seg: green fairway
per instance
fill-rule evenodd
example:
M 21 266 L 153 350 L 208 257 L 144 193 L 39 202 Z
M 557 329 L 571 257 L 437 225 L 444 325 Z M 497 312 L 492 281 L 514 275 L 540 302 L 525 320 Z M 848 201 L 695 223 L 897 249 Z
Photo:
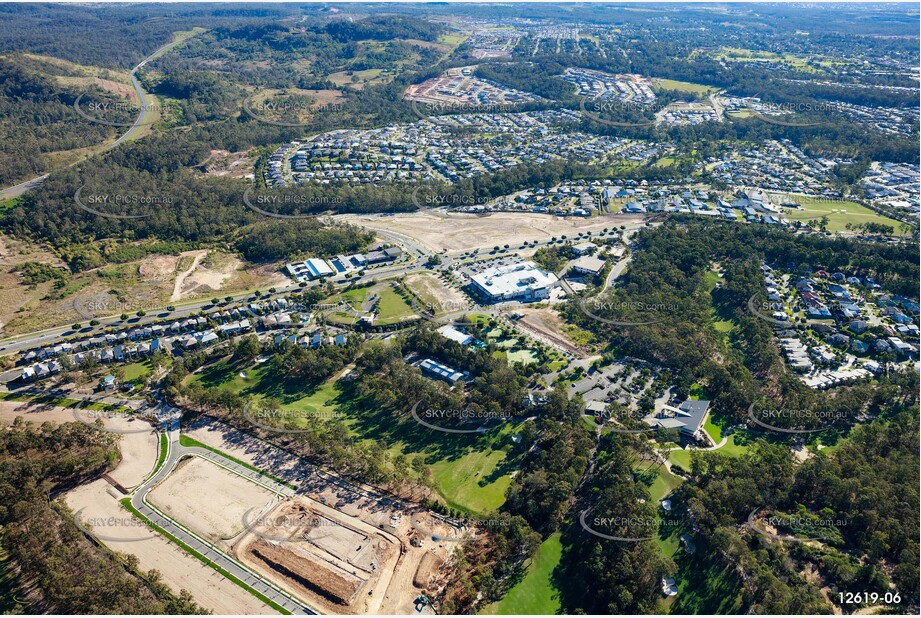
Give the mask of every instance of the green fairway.
M 543 542 L 533 558 L 523 579 L 510 589 L 501 600 L 485 608 L 482 614 L 511 615 L 515 614 L 530 615 L 554 615 L 560 610 L 560 605 L 552 580 L 553 571 L 561 559 L 562 547 L 559 533 L 554 533 Z
M 243 366 L 223 358 L 188 378 L 209 387 L 227 388 L 258 402 L 271 397 L 282 409 L 304 411 L 312 414 L 290 421 L 299 426 L 317 422 L 316 418 L 341 420 L 348 434 L 356 440 L 370 445 L 379 441 L 386 442 L 390 456 L 404 455 L 409 459 L 421 454 L 432 475 L 433 488 L 450 507 L 475 514 L 485 514 L 495 510 L 504 503 L 505 493 L 511 482 L 510 474 L 517 464 L 517 458 L 508 458 L 507 453 L 513 445 L 511 437 L 520 431 L 520 424 L 507 423 L 484 434 L 460 435 L 440 432 L 420 425 L 407 414 L 400 418 L 389 412 L 365 405 L 346 382 L 333 379 L 314 385 L 280 379 L 274 375 L 267 365 Z
M 874 223 L 892 226 L 896 234 L 901 234 L 899 228 L 900 222 L 883 216 L 861 205 L 851 201 L 829 200 L 796 195 L 790 196 L 785 194 L 784 199 L 789 199 L 800 204 L 802 209 L 783 209 L 783 217 L 791 221 L 800 221 L 819 220 L 824 216 L 828 217 L 828 224 L 827 229 L 832 232 L 846 231 L 847 224 L 857 224 Z
M 667 79 L 655 79 L 654 82 L 655 87 L 665 90 L 675 90 L 690 93 L 696 95 L 704 96 L 713 92 L 719 90 L 715 87 L 689 82 Z

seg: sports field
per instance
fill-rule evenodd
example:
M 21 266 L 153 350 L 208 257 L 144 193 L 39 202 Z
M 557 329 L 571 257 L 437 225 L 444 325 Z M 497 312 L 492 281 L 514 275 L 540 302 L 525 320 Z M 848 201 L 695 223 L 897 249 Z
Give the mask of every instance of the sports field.
M 791 221 L 799 221 L 820 220 L 824 215 L 828 217 L 828 230 L 832 232 L 839 232 L 846 231 L 847 224 L 856 224 L 875 223 L 893 226 L 895 234 L 901 234 L 899 228 L 900 222 L 881 215 L 859 204 L 849 201 L 830 200 L 800 196 L 784 196 L 802 205 L 802 209 L 784 209 L 784 217 Z

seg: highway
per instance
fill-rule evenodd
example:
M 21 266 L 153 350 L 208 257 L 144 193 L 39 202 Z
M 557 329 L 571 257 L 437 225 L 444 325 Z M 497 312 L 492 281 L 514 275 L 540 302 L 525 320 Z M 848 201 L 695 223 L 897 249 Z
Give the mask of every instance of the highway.
M 132 69 L 130 76 L 131 82 L 137 96 L 140 111 L 136 120 L 126 132 L 111 143 L 94 151 L 100 153 L 113 149 L 136 134 L 141 127 L 149 123 L 152 107 L 149 103 L 149 95 L 143 88 L 136 75 L 138 70 L 142 68 L 145 64 L 173 48 L 188 39 L 178 39 L 162 46 L 144 59 Z M 12 199 L 42 184 L 48 176 L 47 173 L 10 187 L 0 190 L 0 201 Z
M 101 333 L 108 328 L 131 328 L 154 323 L 165 318 L 173 320 L 188 317 L 212 306 L 210 298 L 204 298 L 186 303 L 176 303 L 174 310 L 170 312 L 151 310 L 143 317 L 133 316 L 124 322 L 119 315 L 93 317 L 100 323 L 90 331 L 86 326 L 78 332 L 70 326 L 60 326 L 0 339 L 0 357 L 43 346 L 52 345 L 64 339 L 78 335 L 87 336 Z M 350 279 L 333 279 L 334 284 L 341 285 L 400 276 L 426 268 L 426 261 L 429 256 L 436 254 L 412 237 L 385 229 L 363 221 L 361 225 L 391 241 L 402 245 L 411 259 L 394 264 L 367 270 L 363 276 Z M 439 255 L 443 261 L 435 270 L 444 271 L 463 259 L 461 250 Z M 298 284 L 293 283 L 287 286 L 277 288 L 276 293 L 266 295 L 259 300 L 263 301 L 297 292 L 301 289 Z M 247 302 L 253 291 L 234 292 L 234 304 Z M 645 223 L 637 223 L 627 227 L 623 232 L 625 238 L 643 227 Z M 528 250 L 553 244 L 549 237 L 529 245 Z M 618 263 L 612 271 L 609 281 L 620 274 L 618 268 L 624 268 Z M 500 256 L 513 255 L 517 250 L 512 247 Z M 307 283 L 306 289 L 320 284 L 321 280 Z M 477 254 L 478 259 L 486 257 L 489 252 Z M 89 317 L 77 320 L 84 322 L 89 321 Z M 215 292 L 216 297 L 221 293 Z
M 210 564 L 219 567 L 294 615 L 318 614 L 304 603 L 192 532 L 151 505 L 146 500 L 150 492 L 172 472 L 183 457 L 190 456 L 202 457 L 226 469 L 266 488 L 285 499 L 296 493 L 291 488 L 204 448 L 182 446 L 179 442 L 179 431 L 176 429 L 167 433 L 169 440 L 169 452 L 163 465 L 153 476 L 135 490 L 131 498 L 131 505 L 151 522 L 206 558 Z

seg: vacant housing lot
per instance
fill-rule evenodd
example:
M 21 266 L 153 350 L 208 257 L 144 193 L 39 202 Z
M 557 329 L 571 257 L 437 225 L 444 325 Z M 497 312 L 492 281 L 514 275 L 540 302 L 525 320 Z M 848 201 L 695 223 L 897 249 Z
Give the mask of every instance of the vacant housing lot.
M 397 232 L 414 238 L 433 251 L 464 251 L 474 249 L 489 249 L 507 244 L 516 248 L 524 242 L 565 235 L 572 237 L 580 232 L 601 230 L 639 222 L 643 218 L 634 216 L 558 217 L 536 213 L 493 213 L 486 216 L 453 213 L 447 216 L 438 216 L 426 213 L 383 217 L 375 216 L 342 216 L 342 220 L 373 229 Z
M 236 475 L 207 460 L 192 457 L 183 461 L 171 475 L 150 494 L 150 501 L 165 513 L 200 535 L 212 540 L 229 539 L 239 534 L 244 529 L 244 515 L 252 509 L 258 509 L 259 513 L 276 499 L 274 493 Z

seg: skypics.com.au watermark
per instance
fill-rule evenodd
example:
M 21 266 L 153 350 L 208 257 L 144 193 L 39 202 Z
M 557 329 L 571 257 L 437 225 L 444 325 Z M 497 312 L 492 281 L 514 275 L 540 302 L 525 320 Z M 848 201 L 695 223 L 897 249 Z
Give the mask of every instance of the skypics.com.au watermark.
M 476 303 L 465 301 L 448 301 L 429 303 L 419 306 L 414 302 L 413 307 L 424 320 L 439 324 L 449 324 L 455 327 L 464 328 L 481 326 L 485 324 L 474 320 L 468 321 L 453 319 L 456 314 L 472 315 L 485 313 L 488 309 Z
M 820 410 L 804 408 L 787 408 L 753 403 L 748 409 L 748 418 L 757 425 L 771 431 L 790 434 L 805 434 L 826 431 L 836 422 L 845 420 L 849 417 L 844 412 L 832 410 Z M 825 425 L 820 427 L 810 427 L 817 423 Z
M 277 433 L 290 434 L 309 433 L 313 431 L 317 421 L 333 421 L 342 419 L 344 415 L 334 410 L 291 410 L 269 407 L 260 407 L 252 402 L 245 405 L 242 412 L 242 416 L 253 425 L 264 430 Z
M 634 326 L 654 324 L 669 319 L 678 309 L 678 305 L 674 303 L 647 303 L 639 301 L 618 301 L 597 297 L 583 298 L 576 303 L 584 314 L 597 321 L 614 326 Z
M 97 516 L 83 519 L 82 514 L 86 508 L 82 508 L 74 513 L 73 521 L 77 528 L 86 535 L 91 536 L 103 541 L 120 542 L 132 542 L 148 540 L 157 537 L 144 522 L 130 515 L 108 516 Z M 130 537 L 126 531 L 141 529 L 145 532 Z
M 302 194 L 298 193 L 264 194 L 253 195 L 254 187 L 248 187 L 243 194 L 243 202 L 250 209 L 264 216 L 279 219 L 312 219 L 317 216 L 315 212 L 292 214 L 285 214 L 268 210 L 262 207 L 288 207 L 301 208 L 305 207 L 315 211 L 320 207 L 326 208 L 340 206 L 345 203 L 341 197 Z
M 415 188 L 411 194 L 411 201 L 420 213 L 442 208 L 446 209 L 471 207 L 478 206 L 486 206 L 492 199 L 484 196 L 476 196 L 454 193 L 445 193 L 436 191 L 420 185 Z
M 762 101 L 755 97 L 750 99 L 745 108 L 752 116 L 766 123 L 789 127 L 799 127 L 803 128 L 816 127 L 828 124 L 827 120 L 818 121 L 798 122 L 784 119 L 788 116 L 798 113 L 823 114 L 838 113 L 842 111 L 840 104 L 833 102 L 820 101 L 793 103 L 776 103 Z
M 121 212 L 110 212 L 114 210 L 124 210 L 137 207 L 165 206 L 163 207 L 173 206 L 173 200 L 171 196 L 160 194 L 152 194 L 121 192 L 112 192 L 108 193 L 84 191 L 86 187 L 83 185 L 77 189 L 73 197 L 77 206 L 85 211 L 98 216 L 111 219 L 142 219 L 150 217 L 150 214 L 125 214 Z
M 152 306 L 142 299 L 123 299 L 111 294 L 97 294 L 93 296 L 75 299 L 71 305 L 75 312 L 84 319 L 91 320 L 98 317 L 121 315 L 133 315 L 139 312 L 150 313 L 159 313 L 165 311 L 170 311 L 170 306 L 158 305 Z
M 108 410 L 89 409 L 85 406 L 92 402 L 83 400 L 73 407 L 73 416 L 76 421 L 96 430 L 108 433 L 121 434 L 151 433 L 154 427 L 139 419 L 134 419 L 123 412 Z M 107 421 L 132 421 L 138 424 L 137 428 L 120 428 L 111 426 Z
M 139 106 L 129 102 L 102 103 L 93 101 L 84 104 L 80 104 L 86 94 L 81 94 L 74 102 L 73 106 L 78 115 L 91 122 L 116 127 L 135 127 L 147 126 L 153 123 L 155 119 L 142 120 L 143 115 L 152 112 L 158 114 L 169 113 L 178 108 L 167 105 L 145 103 Z M 124 120 L 125 116 L 134 116 L 135 120 L 130 121 Z
M 420 409 L 421 400 L 412 407 L 410 414 L 417 423 L 432 430 L 454 434 L 471 434 L 484 433 L 491 429 L 482 423 L 492 424 L 494 428 L 499 425 L 495 421 L 506 422 L 513 418 L 510 414 L 503 412 L 490 411 L 471 408 L 438 408 L 430 407 Z M 452 421 L 462 424 L 474 423 L 478 426 L 474 428 L 466 429 L 445 426 L 445 421 Z
M 580 526 L 588 533 L 600 538 L 617 542 L 632 543 L 654 540 L 661 526 L 674 527 L 682 524 L 679 519 L 664 518 L 657 516 L 638 515 L 632 516 L 596 514 L 590 518 L 592 508 L 582 511 L 579 518 Z M 602 530 L 611 531 L 612 533 L 602 532 Z
M 268 100 L 254 100 L 257 95 L 253 94 L 243 99 L 240 106 L 246 115 L 262 123 L 284 127 L 308 127 L 318 114 L 344 112 L 345 106 L 335 103 L 318 104 L 312 102 L 293 100 L 282 100 L 278 101 Z M 304 120 L 305 115 L 308 119 Z
M 618 121 L 603 117 L 601 114 L 611 114 L 618 115 L 626 113 L 654 114 L 666 108 L 667 104 L 652 102 L 643 102 L 589 99 L 588 97 L 581 97 L 579 104 L 579 112 L 585 117 L 597 123 L 620 128 L 633 127 L 650 127 L 656 125 L 656 120 L 628 121 Z
M 441 517 L 430 515 L 416 515 L 411 518 L 412 527 L 435 542 L 443 542 L 462 543 L 475 541 L 484 536 L 479 531 L 485 529 L 494 529 L 498 527 L 505 527 L 509 525 L 508 520 L 472 517 L 456 518 Z M 439 532 L 445 529 L 451 532 Z
M 327 534 L 335 534 L 345 529 L 343 525 L 333 520 L 311 511 L 270 515 L 266 513 L 260 514 L 256 512 L 263 507 L 253 507 L 246 511 L 242 517 L 243 529 L 263 539 L 275 542 L 309 542 Z
M 804 543 L 812 541 L 835 541 L 836 537 L 840 537 L 842 530 L 850 524 L 847 520 L 824 515 L 805 516 L 801 514 L 789 514 L 772 512 L 769 516 L 759 518 L 757 514 L 763 510 L 768 510 L 763 507 L 758 507 L 752 510 L 745 525 L 756 533 L 774 540 L 791 542 Z M 769 526 L 779 531 L 788 530 L 795 534 L 789 534 L 776 533 L 765 529 L 764 526 Z
M 515 113 L 523 110 L 523 103 L 487 103 L 477 104 L 458 101 L 430 101 L 422 102 L 414 99 L 409 101 L 411 109 L 416 116 L 423 120 L 438 116 L 449 115 L 482 114 Z
M 811 304 L 799 297 L 786 301 L 757 301 L 759 294 L 757 293 L 748 298 L 747 307 L 752 315 L 775 326 L 788 328 L 794 325 L 797 314 L 802 313 L 806 319 L 829 319 L 834 314 L 852 308 L 855 302 L 847 300 L 830 299 Z M 788 314 L 788 308 L 792 315 Z

